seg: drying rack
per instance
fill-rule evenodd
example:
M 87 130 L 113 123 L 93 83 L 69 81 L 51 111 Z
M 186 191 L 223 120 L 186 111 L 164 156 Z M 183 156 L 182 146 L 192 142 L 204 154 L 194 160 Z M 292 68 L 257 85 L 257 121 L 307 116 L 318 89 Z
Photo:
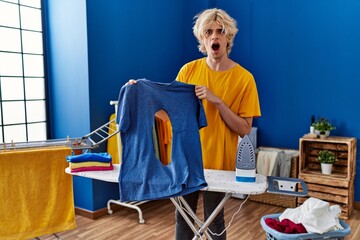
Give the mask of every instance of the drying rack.
M 116 126 L 116 119 L 113 119 L 88 134 L 87 134 L 80 138 L 72 138 L 68 137 L 64 139 L 54 139 L 39 141 L 17 142 L 6 143 L 0 144 L 0 150 L 9 150 L 29 148 L 34 148 L 56 146 L 65 146 L 70 147 L 73 151 L 78 150 L 82 150 L 86 152 L 92 149 L 96 148 L 102 143 L 106 141 L 110 138 L 115 135 L 119 132 Z

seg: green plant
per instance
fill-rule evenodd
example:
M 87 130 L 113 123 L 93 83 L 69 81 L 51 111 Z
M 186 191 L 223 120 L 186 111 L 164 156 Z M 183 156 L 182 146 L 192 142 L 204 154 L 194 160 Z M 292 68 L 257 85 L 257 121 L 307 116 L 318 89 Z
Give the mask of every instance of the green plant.
M 336 155 L 335 153 L 328 150 L 322 150 L 318 153 L 317 160 L 318 162 L 323 163 L 332 164 L 336 162 L 337 160 Z
M 317 130 L 321 132 L 330 131 L 336 129 L 334 126 L 332 126 L 328 119 L 324 117 L 322 117 L 317 120 L 317 121 L 312 124 L 313 127 L 314 125 L 315 130 Z

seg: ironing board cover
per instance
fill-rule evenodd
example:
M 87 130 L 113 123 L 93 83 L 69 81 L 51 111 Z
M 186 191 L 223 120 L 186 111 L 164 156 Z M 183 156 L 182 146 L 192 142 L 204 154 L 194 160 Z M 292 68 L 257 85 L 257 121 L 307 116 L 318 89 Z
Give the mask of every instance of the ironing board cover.
M 190 193 L 207 186 L 204 178 L 199 129 L 207 125 L 205 114 L 200 100 L 194 94 L 194 85 L 187 84 L 176 81 L 169 83 L 154 82 L 146 79 L 139 79 L 136 84 L 127 84 L 122 87 L 119 94 L 117 122 L 119 127 L 123 149 L 119 177 L 120 201 L 139 201 L 174 197 Z M 171 164 L 163 165 L 155 155 L 152 131 L 154 124 L 154 115 L 160 110 L 166 111 L 171 121 L 172 129 L 172 145 Z
M 267 177 L 256 173 L 256 182 L 238 182 L 235 180 L 236 176 L 235 171 L 204 169 L 205 182 L 207 182 L 208 186 L 201 189 L 203 191 L 209 191 L 230 193 L 243 194 L 259 194 L 264 193 L 267 189 L 268 185 L 267 181 Z M 110 171 L 97 171 L 75 172 L 71 172 L 69 167 L 65 169 L 66 173 L 73 175 L 95 179 L 102 181 L 117 183 L 118 181 L 120 166 L 119 164 L 113 164 L 114 169 Z

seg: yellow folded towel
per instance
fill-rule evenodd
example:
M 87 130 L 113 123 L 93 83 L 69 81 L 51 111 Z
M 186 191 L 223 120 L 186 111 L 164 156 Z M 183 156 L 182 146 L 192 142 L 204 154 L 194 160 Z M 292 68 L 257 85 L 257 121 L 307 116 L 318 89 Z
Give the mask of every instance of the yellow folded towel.
M 66 160 L 66 156 L 71 154 L 71 149 L 66 147 L 52 147 L 50 148 L 42 148 L 6 151 L 0 153 L 0 217 L 1 221 L 0 228 L 0 239 L 27 239 L 72 229 L 76 227 L 73 196 L 72 177 L 64 172 L 68 164 Z
M 88 162 L 83 162 L 75 163 L 69 162 L 69 168 L 72 169 L 78 168 L 81 167 L 90 167 L 95 166 L 93 167 L 97 166 L 106 167 L 112 166 L 111 165 L 110 161 L 109 163 L 101 162 L 90 161 Z

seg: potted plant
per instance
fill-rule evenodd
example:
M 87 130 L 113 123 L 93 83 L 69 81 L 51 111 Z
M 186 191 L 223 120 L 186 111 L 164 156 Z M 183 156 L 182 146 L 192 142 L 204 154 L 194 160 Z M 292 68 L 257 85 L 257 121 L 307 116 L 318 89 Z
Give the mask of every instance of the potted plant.
M 333 162 L 334 164 L 337 160 L 336 154 L 334 152 L 327 150 L 320 150 L 317 157 L 317 161 L 321 163 L 321 169 L 323 174 L 331 174 L 332 170 Z
M 328 119 L 324 117 L 322 117 L 312 124 L 313 128 L 314 126 L 315 132 L 321 139 L 325 138 L 330 135 L 330 131 L 336 129 L 334 126 L 332 126 Z

